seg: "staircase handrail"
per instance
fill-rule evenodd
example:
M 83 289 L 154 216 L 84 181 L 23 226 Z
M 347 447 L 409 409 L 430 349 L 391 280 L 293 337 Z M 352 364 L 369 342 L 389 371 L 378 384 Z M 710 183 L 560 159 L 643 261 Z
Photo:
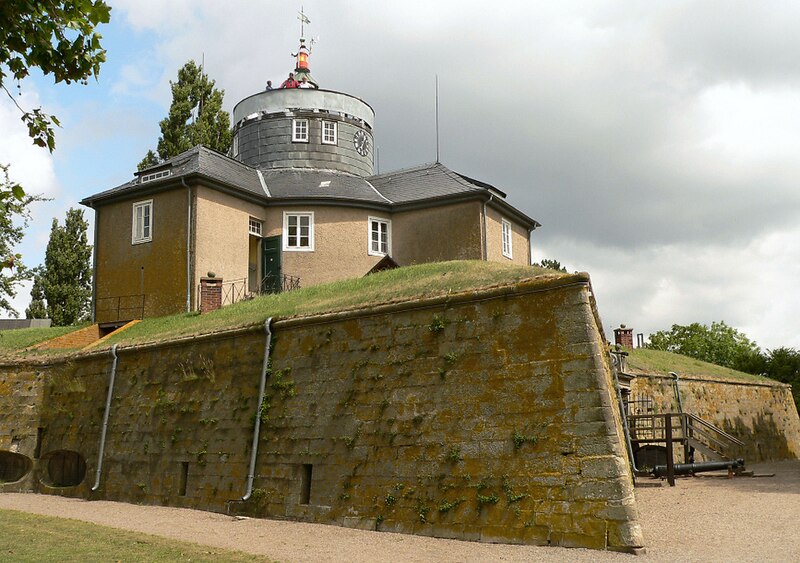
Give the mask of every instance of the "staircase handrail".
M 689 421 L 698 423 L 701 426 L 721 436 L 730 442 L 739 446 L 745 446 L 744 442 L 733 436 L 723 430 L 703 419 L 691 413 L 685 413 L 685 415 Z

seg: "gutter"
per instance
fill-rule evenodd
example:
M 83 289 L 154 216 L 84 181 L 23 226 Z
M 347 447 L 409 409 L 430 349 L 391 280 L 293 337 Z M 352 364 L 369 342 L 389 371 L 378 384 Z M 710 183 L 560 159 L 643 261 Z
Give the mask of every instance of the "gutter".
M 110 411 L 118 359 L 116 352 L 118 344 L 114 344 L 111 349 L 113 359 L 111 371 L 109 377 L 109 385 L 102 426 L 99 446 L 98 459 L 94 485 L 91 489 L 92 492 L 99 490 L 103 460 Z
M 247 476 L 246 490 L 241 501 L 247 501 L 251 497 L 253 490 L 253 484 L 260 432 L 261 416 L 261 408 L 264 398 L 265 384 L 269 365 L 272 334 L 270 327 L 273 317 L 269 317 L 264 324 L 266 335 L 265 347 L 263 359 L 255 421 L 249 469 Z

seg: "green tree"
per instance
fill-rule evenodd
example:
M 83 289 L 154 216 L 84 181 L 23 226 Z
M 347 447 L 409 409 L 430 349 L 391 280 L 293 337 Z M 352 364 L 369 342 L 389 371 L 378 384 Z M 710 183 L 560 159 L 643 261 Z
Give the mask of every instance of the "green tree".
M 0 165 L 0 230 L 0 310 L 6 311 L 15 318 L 19 314 L 11 305 L 10 300 L 16 296 L 16 285 L 30 277 L 30 271 L 23 265 L 20 255 L 14 252 L 16 247 L 22 240 L 24 232 L 30 221 L 30 214 L 29 207 L 32 202 L 44 200 L 41 196 L 31 196 L 25 195 L 21 187 L 9 179 L 7 165 Z
M 168 116 L 160 122 L 161 135 L 157 145 L 157 154 L 150 150 L 138 166 L 139 170 L 152 166 L 177 155 L 197 145 L 201 145 L 223 153 L 227 152 L 231 144 L 230 115 L 222 109 L 225 90 L 215 88 L 215 81 L 210 79 L 194 61 L 190 60 L 179 70 L 177 82 L 170 82 L 173 97 Z
M 33 278 L 33 285 L 31 291 L 31 302 L 25 313 L 27 319 L 42 319 L 47 318 L 47 312 L 41 278 L 41 273 L 38 268 L 37 268 Z
M 758 369 L 756 357 L 760 355 L 760 350 L 756 343 L 748 339 L 744 334 L 720 321 L 712 323 L 710 327 L 699 323 L 694 323 L 685 326 L 674 324 L 670 331 L 660 331 L 650 335 L 648 347 L 653 349 L 670 351 L 733 369 Z
M 46 75 L 52 75 L 57 83 L 87 82 L 89 77 L 98 75 L 100 66 L 105 60 L 105 52 L 100 43 L 101 35 L 95 31 L 96 26 L 110 21 L 110 7 L 102 0 L 3 0 L 0 4 L 0 86 L 23 114 L 21 119 L 28 126 L 29 134 L 35 144 L 53 151 L 55 144 L 53 126 L 60 126 L 56 117 L 44 113 L 40 107 L 29 111 L 22 109 L 7 88 L 7 78 L 14 80 L 21 92 L 21 83 L 29 74 L 32 67 L 38 68 Z
M 566 267 L 562 267 L 559 261 L 552 259 L 542 259 L 539 263 L 534 265 L 539 266 L 543 268 L 550 269 L 566 273 L 567 271 Z
M 47 304 L 47 313 L 54 326 L 64 326 L 74 324 L 86 318 L 89 308 L 91 293 L 91 268 L 90 263 L 92 247 L 88 243 L 87 232 L 88 224 L 83 217 L 83 211 L 70 208 L 67 213 L 63 227 L 59 226 L 57 218 L 53 220 L 50 237 L 46 250 L 44 267 L 41 276 L 41 285 Z
M 767 352 L 765 360 L 765 368 L 764 373 L 771 378 L 781 382 L 790 384 L 792 387 L 792 393 L 796 404 L 800 410 L 800 352 L 792 348 L 781 347 Z

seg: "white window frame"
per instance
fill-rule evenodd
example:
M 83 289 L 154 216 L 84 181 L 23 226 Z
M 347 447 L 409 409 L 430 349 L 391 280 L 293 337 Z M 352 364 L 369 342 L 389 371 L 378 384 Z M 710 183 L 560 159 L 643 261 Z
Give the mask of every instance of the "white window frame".
M 513 235 L 511 223 L 505 219 L 501 219 L 502 239 L 502 253 L 505 258 L 513 259 Z
M 288 211 L 283 213 L 283 234 L 282 238 L 284 251 L 313 252 L 315 243 L 314 228 L 314 212 L 308 211 Z M 290 244 L 290 237 L 289 230 L 290 217 L 298 217 L 297 226 L 300 227 L 300 218 L 307 217 L 309 220 L 309 244 L 305 246 L 300 245 L 300 234 L 294 235 L 297 239 L 294 245 Z
M 133 203 L 132 208 L 132 233 L 131 244 L 137 244 L 146 243 L 152 241 L 153 229 L 153 199 Z M 141 219 L 142 217 L 141 225 L 137 219 L 137 210 L 142 209 Z M 146 215 L 149 219 L 149 223 L 145 226 L 145 219 Z
M 239 138 L 238 133 L 233 136 L 232 149 L 232 155 L 235 159 L 239 154 Z
M 263 227 L 263 222 L 253 217 L 249 217 L 248 231 L 250 235 L 253 235 L 258 237 L 262 237 Z
M 141 183 L 145 183 L 171 175 L 171 169 L 166 169 L 155 172 L 147 174 L 141 176 Z
M 300 142 L 309 143 L 309 119 L 293 119 L 292 124 L 292 142 Z
M 332 145 L 336 145 L 338 142 L 338 127 L 337 122 L 334 121 L 322 120 L 321 129 L 321 140 L 322 144 Z M 332 130 L 332 139 L 326 140 L 326 130 L 329 126 Z
M 369 216 L 368 219 L 368 254 L 372 256 L 384 256 L 391 255 L 391 241 L 392 237 L 391 230 L 391 220 L 385 218 Z M 373 229 L 375 223 L 381 224 L 386 226 L 386 235 L 385 252 L 380 249 L 382 243 L 378 237 L 378 248 L 377 250 L 373 248 L 373 233 L 377 232 L 380 236 L 380 227 L 377 231 Z

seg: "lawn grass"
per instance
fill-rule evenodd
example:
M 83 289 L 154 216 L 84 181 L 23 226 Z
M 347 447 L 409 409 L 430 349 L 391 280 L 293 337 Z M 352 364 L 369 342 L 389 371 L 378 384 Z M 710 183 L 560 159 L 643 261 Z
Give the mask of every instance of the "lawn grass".
M 254 555 L 168 539 L 146 534 L 121 530 L 80 521 L 32 514 L 11 510 L 0 510 L 0 558 L 5 561 L 24 562 L 57 561 L 95 562 L 124 561 L 170 562 L 175 561 L 222 562 L 268 561 L 267 559 Z
M 57 327 L 30 328 L 0 331 L 0 353 L 6 351 L 23 349 L 33 345 L 85 327 L 87 324 L 85 323 L 80 325 Z
M 339 311 L 413 299 L 445 295 L 480 288 L 510 284 L 545 274 L 560 276 L 565 274 L 532 266 L 522 266 L 480 261 L 452 261 L 412 266 L 386 271 L 355 279 L 344 280 L 278 294 L 263 296 L 231 305 L 210 313 L 201 315 L 193 313 L 146 319 L 104 342 L 103 349 L 117 343 L 121 345 L 137 344 L 260 324 L 270 317 L 280 318 Z
M 762 376 L 749 374 L 670 352 L 640 348 L 632 350 L 628 350 L 630 354 L 627 359 L 628 371 L 634 373 L 643 373 L 667 375 L 671 372 L 676 372 L 680 376 L 693 376 L 723 378 L 743 381 L 766 382 L 774 381 Z

